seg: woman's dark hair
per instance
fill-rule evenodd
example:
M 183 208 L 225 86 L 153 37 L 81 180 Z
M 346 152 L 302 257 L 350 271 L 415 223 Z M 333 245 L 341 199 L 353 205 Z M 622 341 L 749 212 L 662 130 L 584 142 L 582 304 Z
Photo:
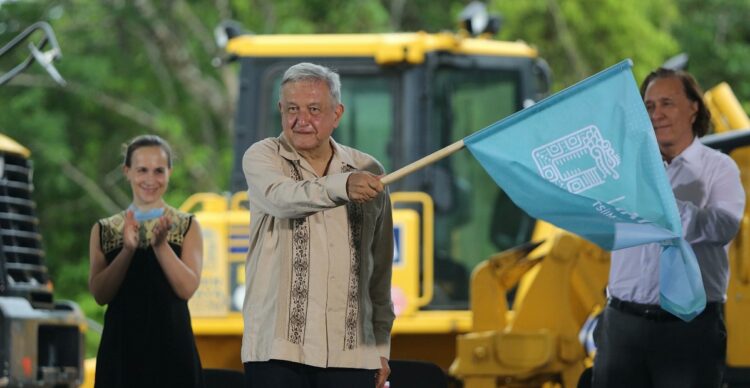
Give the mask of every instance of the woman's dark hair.
M 172 168 L 172 151 L 170 145 L 162 138 L 156 135 L 141 135 L 134 138 L 125 146 L 124 165 L 131 168 L 132 155 L 134 151 L 142 147 L 157 146 L 161 148 L 165 153 L 167 157 L 168 167 Z
M 650 73 L 643 81 L 640 87 L 641 96 L 645 97 L 646 90 L 651 83 L 657 79 L 670 78 L 676 78 L 681 81 L 685 94 L 690 101 L 697 103 L 698 109 L 692 127 L 693 134 L 698 137 L 703 136 L 709 132 L 710 119 L 711 115 L 702 98 L 703 94 L 702 90 L 693 76 L 685 71 L 662 68 L 658 68 Z

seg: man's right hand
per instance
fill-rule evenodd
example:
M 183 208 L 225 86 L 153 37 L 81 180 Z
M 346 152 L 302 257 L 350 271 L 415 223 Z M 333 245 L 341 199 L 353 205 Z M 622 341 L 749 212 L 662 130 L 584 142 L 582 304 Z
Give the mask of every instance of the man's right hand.
M 347 194 L 350 201 L 357 203 L 363 203 L 374 199 L 384 190 L 384 186 L 380 180 L 380 177 L 368 172 L 363 172 L 359 171 L 351 174 L 347 181 Z

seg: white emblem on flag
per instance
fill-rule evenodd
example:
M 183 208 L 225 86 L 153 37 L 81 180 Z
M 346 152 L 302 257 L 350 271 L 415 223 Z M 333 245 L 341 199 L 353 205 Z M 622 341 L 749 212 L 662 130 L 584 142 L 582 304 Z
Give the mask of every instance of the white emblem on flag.
M 598 128 L 594 125 L 590 125 L 563 137 L 536 148 L 532 151 L 532 155 L 541 176 L 547 180 L 574 194 L 580 193 L 605 183 L 608 178 L 619 179 L 619 174 L 615 169 L 620 163 L 620 158 L 611 147 L 611 143 L 603 138 Z

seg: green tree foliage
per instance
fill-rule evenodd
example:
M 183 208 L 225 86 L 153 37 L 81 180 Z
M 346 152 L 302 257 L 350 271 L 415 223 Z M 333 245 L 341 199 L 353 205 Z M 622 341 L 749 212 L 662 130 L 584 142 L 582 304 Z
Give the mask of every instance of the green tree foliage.
M 743 0 L 670 0 L 661 1 L 637 0 L 624 2 L 615 0 L 588 1 L 576 0 L 540 0 L 516 1 L 492 0 L 490 4 L 492 10 L 501 14 L 504 22 L 500 37 L 509 40 L 522 39 L 537 47 L 552 69 L 555 80 L 554 89 L 558 90 L 574 83 L 625 58 L 634 60 L 634 73 L 638 81 L 671 57 L 680 53 L 687 53 L 690 59 L 688 69 L 707 90 L 722 81 L 728 82 L 746 107 L 750 107 L 750 46 L 750 26 L 746 21 L 750 11 L 750 2 Z
M 678 11 L 673 1 L 634 0 L 625 2 L 617 0 L 586 1 L 576 0 L 541 0 L 513 1 L 493 0 L 490 8 L 501 13 L 504 25 L 499 37 L 509 40 L 521 39 L 537 47 L 552 69 L 555 81 L 554 90 L 560 90 L 626 58 L 633 59 L 636 78 L 641 79 L 652 69 L 658 66 L 669 56 L 678 51 L 677 41 L 670 35 L 669 26 L 678 20 Z
M 746 110 L 750 110 L 750 38 L 750 25 L 747 20 L 750 15 L 750 3 L 746 0 L 677 0 L 679 7 L 682 11 L 681 22 L 674 25 L 674 34 L 680 43 L 681 50 L 687 53 L 690 59 L 688 69 L 694 73 L 704 88 L 710 88 L 723 81 L 728 83 L 733 89 L 739 100 L 744 102 Z
M 418 31 L 435 32 L 447 30 L 455 30 L 459 13 L 464 5 L 464 1 L 448 0 L 381 0 L 382 6 L 389 12 L 390 27 L 392 31 Z
M 219 190 L 225 182 L 230 156 L 227 152 L 230 136 L 232 105 L 218 71 L 208 61 L 219 50 L 212 44 L 210 28 L 197 21 L 201 10 L 190 8 L 186 2 L 59 1 L 46 3 L 24 2 L 5 4 L 0 10 L 4 26 L 1 42 L 7 42 L 22 29 L 38 20 L 48 20 L 55 30 L 64 56 L 57 67 L 68 83 L 68 87 L 60 88 L 36 65 L 0 90 L 0 97 L 5 102 L 0 124 L 3 132 L 31 149 L 35 166 L 36 199 L 47 252 L 47 261 L 60 294 L 71 298 L 86 292 L 87 266 L 78 264 L 87 262 L 89 229 L 95 220 L 125 207 L 130 201 L 129 188 L 120 174 L 121 145 L 133 136 L 143 133 L 157 133 L 173 143 L 178 160 L 167 200 L 177 206 L 189 193 L 199 190 Z M 22 46 L 17 56 L 2 59 L 5 70 L 28 51 Z M 80 271 L 68 271 L 75 266 Z

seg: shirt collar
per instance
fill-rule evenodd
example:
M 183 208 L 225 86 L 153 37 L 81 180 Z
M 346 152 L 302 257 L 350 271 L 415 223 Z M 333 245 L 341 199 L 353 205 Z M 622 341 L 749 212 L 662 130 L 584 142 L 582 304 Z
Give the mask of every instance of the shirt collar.
M 286 159 L 291 160 L 299 160 L 301 157 L 296 151 L 286 138 L 283 132 L 277 138 L 279 142 L 280 146 L 279 150 L 279 154 Z
M 280 145 L 279 154 L 287 160 L 298 161 L 301 159 L 300 155 L 289 142 L 282 131 L 278 138 Z M 352 156 L 348 153 L 331 137 L 328 137 L 334 152 L 333 160 L 339 159 L 343 163 L 351 167 L 356 169 Z
M 672 160 L 672 163 L 678 161 L 681 163 L 688 163 L 696 158 L 700 154 L 701 143 L 698 137 L 694 137 L 692 143 L 684 150 L 677 156 Z

